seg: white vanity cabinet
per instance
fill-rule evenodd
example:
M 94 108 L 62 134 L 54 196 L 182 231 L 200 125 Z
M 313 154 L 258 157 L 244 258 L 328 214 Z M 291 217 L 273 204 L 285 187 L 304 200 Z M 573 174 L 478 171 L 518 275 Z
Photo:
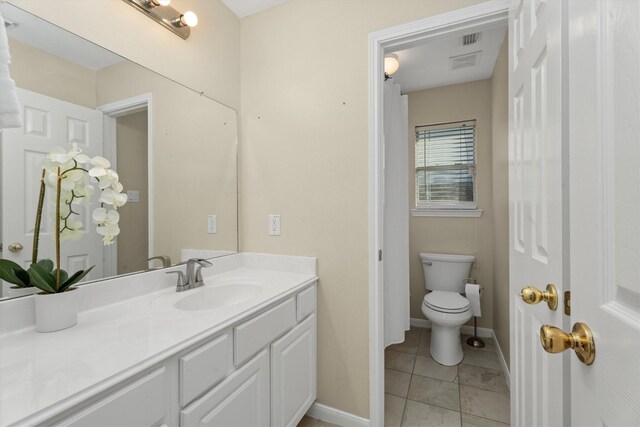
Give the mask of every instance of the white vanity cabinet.
M 53 418 L 40 425 L 71 426 L 217 426 L 221 427 L 246 426 L 295 426 L 305 414 L 316 398 L 316 284 L 312 283 L 294 294 L 290 294 L 266 308 L 247 316 L 141 373 Z

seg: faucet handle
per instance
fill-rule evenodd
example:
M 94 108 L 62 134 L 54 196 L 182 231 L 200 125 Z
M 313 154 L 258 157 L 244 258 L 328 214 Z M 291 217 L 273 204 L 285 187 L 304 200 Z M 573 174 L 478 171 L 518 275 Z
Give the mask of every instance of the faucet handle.
M 169 272 L 164 273 L 167 274 L 177 274 L 178 276 L 177 281 L 177 285 L 178 287 L 183 286 L 186 284 L 184 273 L 181 271 L 171 271 Z
M 199 258 L 193 260 L 200 265 L 202 267 L 211 267 L 213 264 L 207 260 L 206 259 Z

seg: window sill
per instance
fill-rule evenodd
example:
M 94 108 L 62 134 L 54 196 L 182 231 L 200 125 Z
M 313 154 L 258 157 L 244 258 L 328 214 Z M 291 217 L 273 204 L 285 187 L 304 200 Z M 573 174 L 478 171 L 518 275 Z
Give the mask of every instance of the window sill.
M 484 211 L 482 209 L 411 209 L 412 216 L 417 217 L 480 217 Z

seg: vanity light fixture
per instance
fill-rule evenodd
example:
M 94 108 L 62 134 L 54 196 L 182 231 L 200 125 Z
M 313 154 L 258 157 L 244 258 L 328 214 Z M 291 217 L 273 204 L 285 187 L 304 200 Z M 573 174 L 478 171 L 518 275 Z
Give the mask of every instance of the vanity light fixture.
M 384 58 L 384 66 L 385 80 L 389 79 L 399 68 L 399 63 L 398 58 L 396 54 L 387 54 Z
M 193 11 L 187 11 L 182 13 L 170 6 L 171 0 L 122 0 L 125 2 L 182 38 L 187 39 L 190 34 L 190 28 L 196 26 L 198 22 L 198 17 Z

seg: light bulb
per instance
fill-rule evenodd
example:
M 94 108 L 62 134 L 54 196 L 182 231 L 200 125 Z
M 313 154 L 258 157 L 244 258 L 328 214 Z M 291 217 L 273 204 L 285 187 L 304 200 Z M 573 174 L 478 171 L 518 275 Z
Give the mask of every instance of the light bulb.
M 399 62 L 397 58 L 397 55 L 393 54 L 390 54 L 384 57 L 384 72 L 389 76 L 395 73 L 399 68 Z
M 171 0 L 147 0 L 145 4 L 149 7 L 168 6 L 170 4 Z
M 191 27 L 195 27 L 198 23 L 198 18 L 196 14 L 194 12 L 190 11 L 186 11 L 185 13 L 180 16 L 180 22 L 184 25 Z
M 159 5 L 164 6 L 168 6 L 171 2 L 171 0 L 158 0 Z

